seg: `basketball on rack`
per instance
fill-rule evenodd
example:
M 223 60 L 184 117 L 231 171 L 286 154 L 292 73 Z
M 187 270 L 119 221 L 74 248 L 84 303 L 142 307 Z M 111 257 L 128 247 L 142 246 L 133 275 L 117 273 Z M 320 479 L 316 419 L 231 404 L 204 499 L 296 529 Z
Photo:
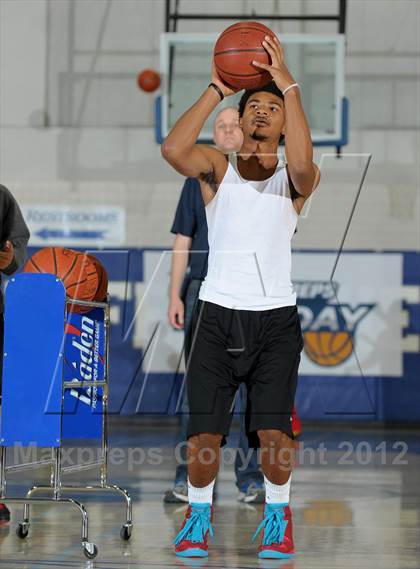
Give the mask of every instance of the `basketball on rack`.
M 271 76 L 268 72 L 253 65 L 251 61 L 255 60 L 261 63 L 270 64 L 272 60 L 262 44 L 266 35 L 274 36 L 273 32 L 266 26 L 257 22 L 249 21 L 237 23 L 225 29 L 219 37 L 214 48 L 214 61 L 218 72 L 222 80 L 228 85 L 238 89 L 249 89 L 261 87 L 270 82 Z
M 57 247 L 48 247 L 37 251 L 26 263 L 23 270 L 25 272 L 54 274 L 61 279 L 66 289 L 67 296 L 73 299 L 88 301 L 93 301 L 98 293 L 99 278 L 97 269 L 92 258 L 84 253 L 65 248 Z
M 97 257 L 96 257 L 91 254 L 87 255 L 87 256 L 93 263 L 96 269 L 98 276 L 98 287 L 94 299 L 95 301 L 102 302 L 106 301 L 108 289 L 108 278 L 107 273 L 104 267 Z

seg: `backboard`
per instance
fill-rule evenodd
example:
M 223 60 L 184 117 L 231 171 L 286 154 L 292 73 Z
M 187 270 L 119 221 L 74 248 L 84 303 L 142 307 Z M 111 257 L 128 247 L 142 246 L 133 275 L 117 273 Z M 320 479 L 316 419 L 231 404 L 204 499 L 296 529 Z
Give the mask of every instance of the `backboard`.
M 348 104 L 345 98 L 344 34 L 333 35 L 285 34 L 280 37 L 285 53 L 285 60 L 294 77 L 301 87 L 301 94 L 305 111 L 310 125 L 314 145 L 322 145 L 341 146 L 347 143 L 347 118 Z M 204 34 L 166 33 L 161 35 L 160 68 L 162 79 L 162 91 L 156 102 L 156 138 L 158 143 L 162 142 L 175 122 L 184 111 L 195 102 L 207 86 L 210 80 L 213 47 L 217 39 L 217 34 Z M 212 141 L 212 126 L 215 113 L 225 106 L 236 106 L 243 91 L 224 100 L 214 113 L 209 117 L 198 141 L 208 143 Z

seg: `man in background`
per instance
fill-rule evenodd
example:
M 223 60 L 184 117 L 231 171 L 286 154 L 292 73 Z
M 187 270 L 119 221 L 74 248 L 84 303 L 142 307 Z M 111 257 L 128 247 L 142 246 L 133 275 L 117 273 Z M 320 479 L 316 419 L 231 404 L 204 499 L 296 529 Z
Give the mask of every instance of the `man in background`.
M 8 189 L 4 186 L 0 184 L 0 285 L 2 274 L 10 276 L 21 267 L 26 257 L 27 245 L 30 235 L 28 228 L 23 218 L 21 211 L 17 202 Z M 0 403 L 1 405 L 3 354 L 4 320 L 4 303 L 2 290 L 0 287 Z M 0 525 L 10 522 L 10 512 L 4 503 L 0 503 Z

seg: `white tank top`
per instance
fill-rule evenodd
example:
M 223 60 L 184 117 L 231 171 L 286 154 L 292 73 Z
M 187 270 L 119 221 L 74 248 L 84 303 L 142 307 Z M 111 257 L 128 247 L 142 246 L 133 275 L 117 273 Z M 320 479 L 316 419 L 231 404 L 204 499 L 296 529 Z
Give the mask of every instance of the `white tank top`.
M 260 311 L 296 304 L 296 297 L 291 280 L 291 240 L 295 231 L 298 215 L 292 203 L 285 164 L 278 163 L 275 173 L 265 181 L 252 181 L 243 179 L 237 169 L 236 155 L 231 155 L 226 173 L 215 196 L 205 209 L 208 227 L 209 254 L 207 275 L 201 286 L 199 298 L 231 309 Z

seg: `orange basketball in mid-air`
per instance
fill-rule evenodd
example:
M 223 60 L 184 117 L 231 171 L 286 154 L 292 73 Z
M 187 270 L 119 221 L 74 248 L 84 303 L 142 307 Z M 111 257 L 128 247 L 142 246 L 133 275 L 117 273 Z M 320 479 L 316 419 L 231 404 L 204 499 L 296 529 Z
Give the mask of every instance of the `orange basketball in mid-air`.
M 270 73 L 253 65 L 253 60 L 263 63 L 270 64 L 272 59 L 261 43 L 266 35 L 273 37 L 274 33 L 266 26 L 257 22 L 247 21 L 237 23 L 225 29 L 219 37 L 214 48 L 214 61 L 218 72 L 222 80 L 229 85 L 237 89 L 251 89 L 264 86 L 272 79 Z
M 311 360 L 319 365 L 329 367 L 339 365 L 349 358 L 353 351 L 353 337 L 348 331 L 322 331 L 318 332 L 312 331 L 308 331 L 304 333 L 304 351 Z
M 146 92 L 153 92 L 159 88 L 161 82 L 159 73 L 152 69 L 145 69 L 138 75 L 137 79 L 137 83 L 140 89 Z
M 71 298 L 79 300 L 90 301 L 94 300 L 98 290 L 99 279 L 97 270 L 94 263 L 87 254 L 69 249 L 58 247 L 48 247 L 40 250 L 33 255 L 27 262 L 24 267 L 24 272 L 41 273 L 46 273 L 53 274 L 61 279 L 66 289 L 66 294 Z

